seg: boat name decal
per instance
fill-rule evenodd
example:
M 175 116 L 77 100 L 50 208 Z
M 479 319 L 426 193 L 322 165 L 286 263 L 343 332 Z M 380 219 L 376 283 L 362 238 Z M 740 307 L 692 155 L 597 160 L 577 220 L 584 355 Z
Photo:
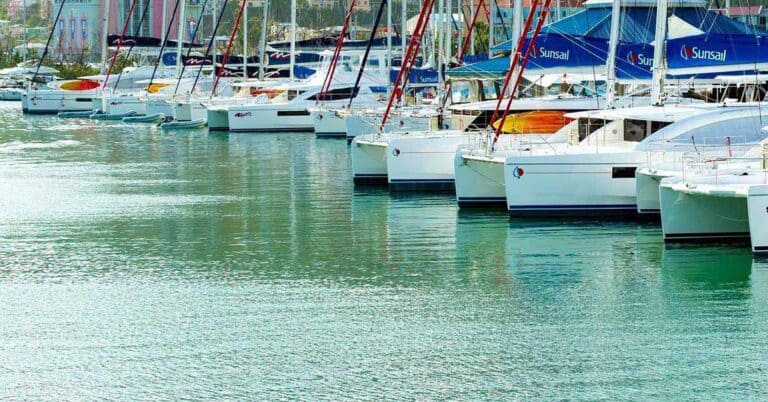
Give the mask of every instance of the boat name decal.
M 251 117 L 252 115 L 252 113 L 250 112 L 238 112 L 236 113 L 235 113 L 234 117 L 239 118 L 247 117 Z
M 627 62 L 634 65 L 644 66 L 651 67 L 653 64 L 653 58 L 645 56 L 641 53 L 636 53 L 630 50 L 626 57 Z
M 570 50 L 563 51 L 547 49 L 543 47 L 537 47 L 539 48 L 534 47 L 532 54 L 535 58 L 546 58 L 565 61 L 569 60 Z
M 688 59 L 697 60 L 699 59 L 704 60 L 717 61 L 724 62 L 727 56 L 727 52 L 726 48 L 721 51 L 709 50 L 703 50 L 696 46 L 690 47 L 686 45 L 682 45 L 680 52 L 680 56 L 685 60 L 690 60 Z

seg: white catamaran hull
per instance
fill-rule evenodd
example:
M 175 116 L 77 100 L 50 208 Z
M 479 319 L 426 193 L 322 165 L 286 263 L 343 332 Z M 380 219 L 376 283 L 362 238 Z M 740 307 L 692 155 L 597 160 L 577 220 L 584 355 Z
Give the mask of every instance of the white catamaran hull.
M 206 120 L 208 116 L 207 110 L 205 106 L 202 102 L 193 100 L 188 102 L 178 102 L 173 106 L 174 120 L 179 121 L 191 121 Z
M 504 157 L 473 155 L 470 151 L 458 149 L 455 154 L 454 162 L 455 178 L 455 188 L 457 200 L 459 207 L 481 207 L 506 206 L 506 198 L 504 180 Z
M 147 115 L 147 105 L 145 100 L 138 96 L 132 95 L 126 95 L 124 96 L 117 96 L 105 97 L 102 109 L 106 114 L 125 114 L 133 112 L 137 115 Z
M 378 133 L 380 130 L 385 133 L 408 132 L 425 131 L 436 127 L 437 117 L 429 115 L 417 115 L 403 114 L 390 116 L 383 130 L 381 130 L 381 115 L 369 114 L 354 114 L 346 117 L 345 122 L 345 128 L 348 141 L 358 136 Z
M 518 156 L 508 156 L 504 165 L 505 189 L 508 210 L 511 215 L 584 214 L 635 214 L 636 208 L 635 170 L 646 163 L 646 156 L 640 152 L 620 152 L 622 153 Z
M 387 184 L 387 159 L 386 155 L 387 149 L 387 142 L 376 136 L 371 135 L 369 136 L 362 136 L 353 140 L 351 147 L 351 158 L 352 164 L 353 180 L 356 185 Z
M 86 111 L 94 109 L 94 99 L 98 99 L 99 94 L 98 90 L 80 91 L 52 90 L 31 90 L 22 96 L 22 108 L 24 113 L 33 114 L 55 114 L 61 112 Z
M 173 117 L 173 111 L 172 104 L 163 98 L 150 98 L 145 100 L 146 104 L 146 114 L 149 115 L 160 113 L 168 117 Z
M 279 132 L 314 132 L 314 120 L 311 113 L 304 105 L 282 104 L 258 104 L 256 105 L 232 106 L 228 108 L 228 113 L 229 131 L 234 132 L 255 132 L 253 133 L 266 132 L 270 133 Z
M 346 125 L 346 120 L 349 115 L 345 113 L 343 114 L 333 110 L 316 110 L 314 118 L 314 130 L 317 137 L 337 137 L 344 138 L 347 136 Z
M 745 239 L 749 237 L 749 222 L 747 210 L 747 199 L 733 194 L 721 193 L 692 192 L 688 190 L 687 184 L 679 182 L 669 186 L 669 180 L 665 180 L 659 188 L 662 228 L 663 237 L 665 241 L 691 241 L 737 239 Z
M 389 141 L 386 153 L 387 176 L 390 189 L 394 191 L 454 191 L 454 158 L 458 147 L 467 142 L 471 134 L 464 134 L 458 131 L 441 131 L 432 133 L 415 133 L 408 136 L 399 136 Z M 423 152 L 426 148 L 429 152 Z
M 206 112 L 206 118 L 208 126 L 209 131 L 229 131 L 229 115 L 228 111 L 226 107 L 218 106 L 209 106 Z
M 666 242 L 730 240 L 750 239 L 752 251 L 756 253 L 768 253 L 768 183 L 768 171 L 759 170 L 716 177 L 711 176 L 684 181 L 680 178 L 664 179 L 659 187 L 663 236 Z

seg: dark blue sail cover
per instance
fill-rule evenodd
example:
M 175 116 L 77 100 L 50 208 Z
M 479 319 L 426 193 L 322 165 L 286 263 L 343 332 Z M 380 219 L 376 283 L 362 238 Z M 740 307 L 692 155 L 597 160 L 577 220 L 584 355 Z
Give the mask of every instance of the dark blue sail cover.
M 768 67 L 768 37 L 749 35 L 702 34 L 696 36 L 667 40 L 667 63 L 671 72 L 678 71 L 682 74 L 700 71 L 717 71 L 760 70 Z
M 674 25 L 692 34 L 667 40 L 666 54 L 669 76 L 675 78 L 711 76 L 718 72 L 751 71 L 768 68 L 768 32 L 757 29 L 702 7 L 679 7 L 670 9 L 670 28 Z M 596 72 L 602 73 L 605 68 L 610 32 L 610 2 L 603 7 L 589 7 L 578 13 L 542 28 L 526 70 L 531 73 Z M 650 79 L 654 51 L 656 9 L 648 7 L 626 7 L 622 10 L 619 46 L 617 50 L 616 71 L 618 79 L 627 80 Z M 462 67 L 455 73 L 451 71 L 449 76 L 470 76 L 473 71 L 481 71 L 485 75 L 492 75 L 510 61 L 507 56 L 500 61 L 491 60 L 483 64 Z M 507 41 L 494 47 L 495 52 L 510 52 L 513 45 L 512 41 Z M 523 50 L 527 49 L 529 38 L 524 45 Z
M 650 79 L 652 70 L 653 60 L 654 46 L 649 44 L 625 43 L 621 42 L 617 47 L 616 62 L 616 77 L 621 80 L 639 80 Z
M 546 33 L 539 36 L 530 55 L 526 69 L 534 70 L 560 68 L 597 67 L 605 65 L 608 47 L 606 40 L 588 37 L 576 36 L 568 34 L 552 33 Z M 522 48 L 523 56 L 528 50 L 530 41 L 526 41 Z
M 439 80 L 438 72 L 434 69 L 430 68 L 413 68 L 410 73 L 408 83 L 412 85 L 434 85 L 438 84 Z M 390 72 L 390 82 L 393 83 L 395 82 L 399 73 L 399 69 L 392 69 Z

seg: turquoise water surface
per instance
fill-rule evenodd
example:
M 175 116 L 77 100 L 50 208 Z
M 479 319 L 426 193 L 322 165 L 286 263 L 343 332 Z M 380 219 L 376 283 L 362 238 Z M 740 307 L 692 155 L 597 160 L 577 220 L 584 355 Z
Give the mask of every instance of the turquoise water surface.
M 664 246 L 658 224 L 629 222 L 510 220 L 504 212 L 459 212 L 451 195 L 392 195 L 380 189 L 359 190 L 352 185 L 347 142 L 317 139 L 312 135 L 209 134 L 204 130 L 165 134 L 153 127 L 41 117 L 21 117 L 20 108 L 10 104 L 0 109 L 0 261 L 0 398 L 75 400 L 107 399 L 428 400 L 461 399 L 764 399 L 768 387 L 768 260 L 754 259 L 747 246 Z

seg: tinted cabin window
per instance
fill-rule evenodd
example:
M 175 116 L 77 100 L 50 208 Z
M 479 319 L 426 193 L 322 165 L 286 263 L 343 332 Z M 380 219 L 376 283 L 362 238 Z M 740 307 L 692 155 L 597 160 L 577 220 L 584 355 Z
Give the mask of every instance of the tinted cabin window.
M 624 121 L 624 140 L 631 142 L 640 142 L 647 136 L 648 130 L 647 131 L 648 122 L 643 120 L 634 120 L 628 119 Z
M 651 134 L 652 134 L 671 124 L 670 122 L 654 121 L 652 122 L 651 123 Z
M 348 99 L 356 97 L 359 92 L 359 88 L 347 87 L 349 88 L 342 88 L 331 90 L 326 93 L 322 94 L 318 93 L 308 98 L 308 100 L 324 100 L 328 101 L 341 100 Z
M 607 124 L 607 120 L 600 119 L 578 118 L 578 125 L 579 141 L 583 141 L 588 135 L 597 130 L 603 127 Z
M 635 178 L 636 167 L 612 167 L 612 178 Z
M 629 119 L 624 121 L 624 141 L 639 142 L 661 129 L 671 124 L 670 122 L 659 121 L 655 121 L 633 120 Z

